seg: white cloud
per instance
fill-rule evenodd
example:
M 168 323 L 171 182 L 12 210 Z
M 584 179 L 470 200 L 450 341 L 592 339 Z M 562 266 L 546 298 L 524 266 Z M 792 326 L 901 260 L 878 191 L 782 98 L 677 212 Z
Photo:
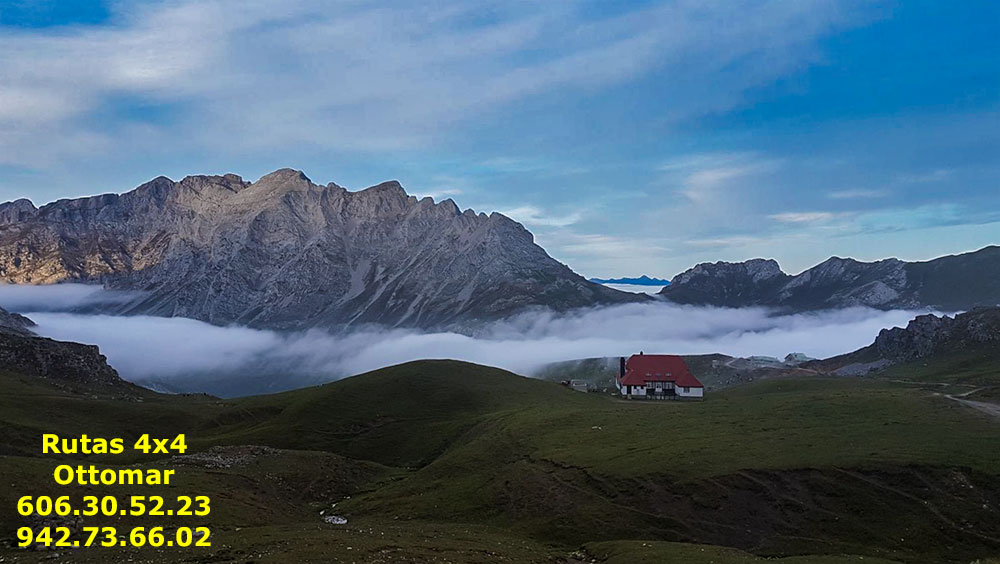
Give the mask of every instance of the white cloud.
M 564 215 L 558 215 L 550 214 L 534 206 L 528 205 L 500 211 L 503 214 L 521 223 L 531 226 L 565 227 L 579 222 L 583 217 L 581 213 L 575 212 Z
M 547 312 L 528 313 L 484 328 L 477 337 L 448 333 L 429 333 L 399 330 L 370 330 L 336 335 L 316 330 L 297 333 L 281 333 L 237 327 L 219 327 L 184 318 L 118 317 L 57 313 L 32 313 L 40 333 L 54 338 L 96 344 L 125 378 L 141 383 L 152 383 L 177 390 L 246 393 L 326 381 L 398 363 L 425 358 L 452 358 L 501 367 L 527 375 L 550 362 L 598 356 L 624 356 L 638 351 L 689 354 L 718 352 L 741 356 L 756 354 L 780 356 L 795 350 L 820 358 L 851 351 L 870 343 L 881 328 L 905 324 L 915 312 L 854 309 L 776 317 L 763 309 L 716 309 L 653 303 L 584 310 L 566 314 Z

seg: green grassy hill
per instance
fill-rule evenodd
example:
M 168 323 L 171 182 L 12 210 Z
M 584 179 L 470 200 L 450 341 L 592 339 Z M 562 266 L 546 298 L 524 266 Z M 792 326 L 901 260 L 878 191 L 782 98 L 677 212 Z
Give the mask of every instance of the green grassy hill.
M 128 437 L 188 433 L 194 455 L 126 461 L 178 469 L 179 483 L 172 491 L 213 496 L 213 548 L 182 552 L 188 562 L 606 562 L 754 563 L 777 557 L 782 564 L 865 562 L 966 563 L 1000 554 L 1000 421 L 932 391 L 889 381 L 823 378 L 769 380 L 714 393 L 705 402 L 626 402 L 600 394 L 580 394 L 550 382 L 527 379 L 500 370 L 454 361 L 422 361 L 391 367 L 319 387 L 236 400 L 153 394 L 127 400 L 64 390 L 15 374 L 0 375 L 0 426 L 4 447 L 0 475 L 12 485 L 0 490 L 0 507 L 12 509 L 19 495 L 54 492 L 50 473 L 57 460 L 38 457 L 41 432 Z M 72 562 L 107 562 L 124 560 L 118 549 L 73 550 Z M 149 562 L 179 561 L 178 551 L 129 548 L 126 557 Z M 11 509 L 0 511 L 0 537 L 12 535 L 22 520 Z M 51 555 L 1 548 L 16 562 L 41 561 Z M 348 525 L 324 524 L 319 511 L 347 516 Z M 107 493 L 107 489 L 73 488 L 62 493 Z M 95 457 L 102 464 L 127 460 Z

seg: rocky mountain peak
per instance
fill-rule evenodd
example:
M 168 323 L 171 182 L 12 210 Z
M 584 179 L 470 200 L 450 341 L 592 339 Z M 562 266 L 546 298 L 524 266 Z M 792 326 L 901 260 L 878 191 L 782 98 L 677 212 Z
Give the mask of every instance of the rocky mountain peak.
M 312 181 L 305 175 L 302 171 L 290 168 L 282 168 L 276 170 L 261 177 L 255 184 L 283 184 L 304 185 L 313 185 Z
M 671 281 L 671 285 L 683 285 L 704 277 L 720 279 L 739 277 L 757 283 L 770 280 L 779 277 L 786 276 L 776 261 L 772 259 L 757 258 L 737 263 L 720 261 L 713 263 L 702 263 L 674 277 Z
M 778 263 L 773 259 L 766 259 L 758 258 L 752 259 L 743 263 L 747 273 L 756 282 L 766 281 L 772 279 L 787 276 L 781 269 Z
M 263 176 L 255 182 L 247 186 L 247 198 L 265 198 L 271 196 L 281 195 L 291 192 L 307 192 L 321 189 L 321 187 L 315 184 L 301 171 L 288 168 L 283 168 Z
M 370 198 L 386 200 L 405 201 L 410 199 L 410 197 L 398 181 L 391 180 L 354 192 L 349 192 L 353 197 L 363 199 Z M 413 203 L 417 203 L 414 197 Z
M 165 176 L 159 176 L 141 185 L 132 192 L 133 196 L 137 198 L 146 198 L 161 202 L 174 192 L 177 183 Z
M 37 207 L 28 199 L 23 198 L 0 204 L 0 225 L 24 221 L 34 216 L 37 212 Z
M 407 195 L 401 184 L 396 180 L 389 180 L 367 188 L 359 192 L 363 192 L 384 193 L 386 192 Z
M 674 277 L 669 284 L 660 291 L 660 295 L 678 303 L 710 303 L 717 306 L 734 307 L 745 305 L 759 305 L 754 296 L 765 294 L 776 286 L 784 282 L 788 277 L 775 260 L 759 258 L 737 263 L 726 262 L 702 263 Z
M 442 201 L 438 204 L 448 211 L 453 215 L 457 215 L 460 213 L 460 209 L 457 204 L 453 199 L 449 198 Z
M 117 289 L 144 291 L 144 297 L 113 312 L 191 317 L 219 324 L 236 323 L 281 329 L 371 323 L 432 328 L 465 326 L 475 320 L 495 319 L 540 306 L 561 310 L 650 299 L 590 283 L 545 253 L 521 225 L 499 214 L 463 213 L 452 199 L 438 203 L 409 196 L 396 180 L 351 193 L 334 184 L 319 187 L 297 169 L 279 169 L 249 184 L 237 175 L 189 176 L 177 183 L 161 176 L 130 192 L 50 203 L 39 214 L 10 224 L 0 232 L 0 280 L 17 283 L 52 283 L 67 280 L 98 283 Z

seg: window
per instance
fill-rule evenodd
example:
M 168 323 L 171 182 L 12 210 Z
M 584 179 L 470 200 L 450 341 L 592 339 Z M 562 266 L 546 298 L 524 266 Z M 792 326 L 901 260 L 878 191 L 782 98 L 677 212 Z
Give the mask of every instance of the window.
M 684 393 L 689 393 L 690 389 L 689 387 L 684 387 L 683 389 Z

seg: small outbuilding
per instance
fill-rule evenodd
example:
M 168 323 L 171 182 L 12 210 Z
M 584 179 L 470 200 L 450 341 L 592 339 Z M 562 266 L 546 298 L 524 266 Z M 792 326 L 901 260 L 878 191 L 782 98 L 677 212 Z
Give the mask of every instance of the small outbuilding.
M 621 357 L 619 373 L 616 379 L 616 385 L 621 396 L 630 399 L 704 399 L 704 387 L 700 381 L 692 375 L 687 365 L 681 357 L 676 355 L 646 355 L 641 352 L 628 358 Z
M 803 353 L 799 352 L 792 352 L 787 355 L 784 359 L 784 364 L 789 365 L 795 366 L 809 362 L 817 359 L 808 356 Z

